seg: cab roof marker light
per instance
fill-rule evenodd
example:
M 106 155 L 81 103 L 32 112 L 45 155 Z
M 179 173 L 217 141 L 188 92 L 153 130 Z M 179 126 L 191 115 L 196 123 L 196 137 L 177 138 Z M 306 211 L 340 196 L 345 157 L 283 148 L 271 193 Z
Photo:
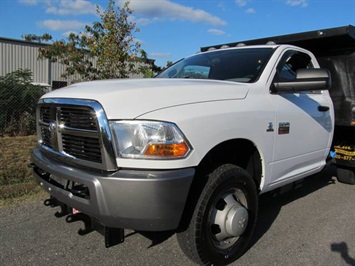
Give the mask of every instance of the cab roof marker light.
M 243 47 L 247 45 L 244 43 L 239 43 L 235 46 L 238 47 Z
M 219 48 L 222 49 L 226 49 L 231 47 L 227 45 L 223 45 Z
M 217 49 L 214 47 L 210 47 L 210 49 L 209 47 L 207 51 L 212 51 Z
M 277 44 L 273 41 L 269 41 L 265 44 L 268 45 L 275 45 Z

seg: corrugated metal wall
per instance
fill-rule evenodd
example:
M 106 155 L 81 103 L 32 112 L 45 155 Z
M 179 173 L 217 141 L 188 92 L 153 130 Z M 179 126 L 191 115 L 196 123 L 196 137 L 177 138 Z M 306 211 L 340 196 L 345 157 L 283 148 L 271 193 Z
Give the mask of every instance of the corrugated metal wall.
M 40 83 L 49 84 L 49 62 L 47 59 L 43 60 L 37 60 L 39 54 L 38 51 L 39 46 L 30 45 L 24 42 L 20 42 L 9 40 L 0 39 L 0 76 L 4 76 L 8 73 L 15 71 L 21 68 L 24 69 L 30 69 L 33 74 L 33 82 Z
M 57 62 L 52 62 L 51 65 L 51 81 L 65 81 L 69 83 L 71 82 L 71 79 L 69 78 L 65 78 L 61 75 L 65 73 L 65 67 L 64 65 Z

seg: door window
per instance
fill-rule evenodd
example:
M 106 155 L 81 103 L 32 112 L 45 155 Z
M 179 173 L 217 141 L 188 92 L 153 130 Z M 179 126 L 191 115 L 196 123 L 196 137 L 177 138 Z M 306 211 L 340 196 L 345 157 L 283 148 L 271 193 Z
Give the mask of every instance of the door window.
M 284 54 L 277 68 L 277 73 L 275 77 L 275 81 L 290 81 L 295 79 L 296 77 L 296 71 L 299 69 L 305 69 L 314 68 L 312 62 L 311 57 L 308 55 L 304 53 L 296 51 L 289 51 Z

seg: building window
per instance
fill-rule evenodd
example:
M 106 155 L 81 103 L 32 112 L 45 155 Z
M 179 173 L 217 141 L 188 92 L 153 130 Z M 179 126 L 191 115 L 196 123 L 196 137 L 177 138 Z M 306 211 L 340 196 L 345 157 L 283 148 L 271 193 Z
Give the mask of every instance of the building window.
M 67 86 L 67 82 L 65 81 L 53 81 L 52 84 L 52 90 L 54 90 Z

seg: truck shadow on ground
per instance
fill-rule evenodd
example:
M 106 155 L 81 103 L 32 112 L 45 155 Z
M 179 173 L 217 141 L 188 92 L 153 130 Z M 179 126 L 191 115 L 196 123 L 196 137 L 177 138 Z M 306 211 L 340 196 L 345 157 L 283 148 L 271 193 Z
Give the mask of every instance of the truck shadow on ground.
M 293 184 L 278 190 L 261 195 L 259 199 L 259 208 L 258 219 L 255 232 L 250 244 L 249 249 L 257 243 L 271 227 L 280 213 L 282 207 L 294 201 L 302 198 L 318 190 L 330 185 L 335 184 L 336 174 L 336 166 L 330 162 L 320 174 L 306 178 L 296 185 Z M 146 248 L 150 248 L 160 244 L 166 241 L 177 233 L 174 231 L 154 232 L 134 231 L 126 231 L 125 237 L 128 238 L 133 237 L 138 234 L 150 240 L 151 244 Z M 343 243 L 333 243 L 330 248 L 334 252 L 339 252 L 345 262 L 351 265 L 355 265 L 355 260 L 349 256 L 348 247 L 346 243 L 342 242 Z
M 292 202 L 300 199 L 314 192 L 327 186 L 335 184 L 336 177 L 337 173 L 335 164 L 329 163 L 321 173 L 306 178 L 296 184 L 291 184 L 271 192 L 263 194 L 259 197 L 259 207 L 258 218 L 254 235 L 252 239 L 250 247 L 256 244 L 270 228 L 280 213 L 282 207 Z
M 355 259 L 350 257 L 347 243 L 343 242 L 339 242 L 341 243 L 332 243 L 331 245 L 331 249 L 333 252 L 337 252 L 340 253 L 341 256 L 348 265 L 355 266 Z
M 160 244 L 164 242 L 174 235 L 177 232 L 173 231 L 154 232 L 146 231 L 147 232 L 141 231 L 135 231 L 125 235 L 126 239 L 128 237 L 130 237 L 136 234 L 139 234 L 143 236 L 151 241 L 151 244 L 146 248 L 150 248 Z
M 271 227 L 281 212 L 282 207 L 294 201 L 298 200 L 327 186 L 335 184 L 337 173 L 336 166 L 330 162 L 320 174 L 306 178 L 301 183 L 290 185 L 290 189 L 284 188 L 264 194 L 259 197 L 259 209 L 258 216 L 259 218 L 256 225 L 256 229 L 250 244 L 249 249 L 255 245 Z M 172 237 L 176 233 L 175 231 L 155 232 L 148 232 L 127 230 L 125 236 L 127 238 L 134 237 L 138 234 L 144 237 L 150 241 L 147 247 L 148 249 L 155 246 L 163 243 Z M 347 264 L 355 266 L 355 258 L 350 257 L 347 243 L 343 242 L 338 243 L 332 243 L 330 247 L 331 251 L 339 254 Z M 61 209 L 57 211 L 56 216 L 61 217 L 68 215 L 68 210 L 61 205 Z M 92 232 L 91 230 L 80 229 L 78 233 L 82 235 Z M 58 207 L 58 204 L 54 204 L 55 202 L 51 204 L 45 202 L 45 206 Z M 77 220 L 69 221 L 65 219 L 69 222 L 73 222 Z M 85 225 L 84 228 L 89 227 Z
M 336 174 L 336 166 L 330 162 L 320 174 L 305 178 L 304 180 L 296 185 L 292 184 L 287 187 L 261 195 L 259 199 L 259 208 L 258 219 L 255 232 L 250 244 L 249 249 L 259 241 L 270 228 L 280 213 L 282 206 L 286 205 L 294 201 L 304 197 L 312 193 L 329 185 L 335 184 Z M 157 232 L 147 232 L 135 231 L 125 235 L 128 237 L 139 234 L 150 240 L 151 244 L 148 248 L 158 245 L 162 243 L 174 235 L 175 231 Z
M 294 201 L 302 198 L 312 193 L 329 185 L 335 184 L 335 181 L 337 177 L 337 170 L 335 165 L 331 161 L 320 174 L 306 178 L 302 181 L 301 185 L 297 185 L 297 188 L 291 189 L 284 193 L 277 193 L 280 191 L 271 192 L 260 196 L 259 201 L 259 206 L 258 219 L 255 232 L 250 244 L 249 249 L 257 243 L 270 228 L 279 214 L 282 207 Z M 355 266 L 355 258 L 350 257 L 347 243 L 343 242 L 338 243 L 332 243 L 330 247 L 331 251 L 339 253 L 342 258 L 348 265 Z

